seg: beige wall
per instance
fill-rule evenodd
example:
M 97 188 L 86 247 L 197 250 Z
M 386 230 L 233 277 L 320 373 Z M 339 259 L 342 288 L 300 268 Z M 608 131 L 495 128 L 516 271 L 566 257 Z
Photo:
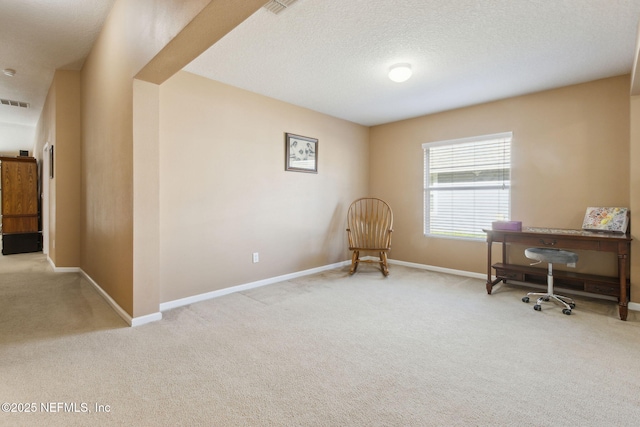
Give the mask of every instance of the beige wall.
M 133 81 L 136 65 L 127 53 L 136 46 L 137 39 L 128 37 L 127 27 L 128 11 L 126 2 L 117 1 L 82 70 L 82 205 L 81 268 L 129 314 L 133 314 L 133 244 L 132 237 L 133 199 L 132 188 L 133 166 L 133 118 L 132 113 Z
M 259 7 L 262 1 L 242 2 L 195 0 L 185 3 L 178 0 L 117 1 L 80 75 L 81 150 L 69 150 L 62 164 L 57 152 L 56 167 L 69 170 L 63 196 L 57 172 L 54 184 L 53 237 L 57 239 L 55 258 L 65 266 L 79 256 L 79 265 L 131 316 L 142 316 L 158 311 L 157 303 L 348 259 L 344 239 L 344 214 L 349 201 L 366 193 L 389 200 L 397 216 L 391 258 L 483 273 L 485 266 L 485 243 L 425 238 L 422 234 L 422 142 L 513 130 L 513 216 L 526 224 L 577 228 L 588 205 L 632 205 L 638 202 L 628 193 L 635 188 L 629 168 L 629 77 L 619 77 L 408 120 L 369 129 L 181 72 L 158 88 L 134 79 L 135 75 L 155 82 L 189 57 L 206 26 L 205 15 L 221 18 L 225 13 L 237 20 Z M 37 142 L 57 144 L 58 110 L 73 118 L 77 81 L 67 74 L 54 84 L 38 130 Z M 284 172 L 284 131 L 319 137 L 320 174 Z M 616 263 L 594 258 L 593 265 L 606 274 Z M 73 180 L 76 155 L 80 155 L 80 181 Z M 251 252 L 260 252 L 261 263 L 251 264 Z M 70 244 L 61 249 L 62 226 Z M 79 218 L 80 230 L 76 237 L 71 224 Z M 60 84 L 69 97 L 58 102 Z M 72 196 L 76 183 L 81 182 L 79 199 Z M 71 207 L 77 199 L 80 205 L 76 218 Z M 72 127 L 61 132 L 74 139 Z M 582 262 L 591 263 L 590 254 L 583 254 Z M 183 58 L 161 58 L 183 52 Z M 217 28 L 208 36 L 221 37 Z M 192 19 L 202 9 L 202 19 Z
M 134 170 L 141 167 L 141 177 L 155 167 L 143 159 L 141 165 L 135 164 L 141 157 L 134 151 L 134 135 L 143 137 L 142 146 L 153 144 L 147 139 L 154 133 L 144 123 L 134 129 L 134 122 L 139 116 L 149 120 L 149 115 L 134 115 L 134 77 L 142 70 L 146 70 L 142 79 L 152 79 L 160 75 L 171 75 L 211 45 L 210 34 L 220 37 L 224 34 L 213 23 L 203 19 L 193 19 L 201 13 L 214 14 L 218 21 L 225 21 L 225 16 L 230 16 L 239 22 L 261 6 L 260 0 L 237 3 L 225 1 L 193 0 L 186 2 L 178 0 L 142 0 L 134 2 L 119 0 L 115 4 L 82 70 L 82 151 L 81 268 L 119 304 L 131 316 L 142 316 L 157 312 L 157 289 L 148 293 L 150 286 L 147 276 L 143 279 L 138 290 L 133 279 L 145 276 L 134 276 L 134 267 L 138 261 L 136 255 L 146 254 L 140 262 L 140 268 L 158 265 L 157 258 L 154 262 L 147 257 L 154 251 L 153 242 L 137 239 L 134 243 Z M 154 98 L 145 87 L 136 88 L 141 105 L 153 106 Z M 157 194 L 157 182 L 147 182 L 148 188 L 138 185 L 137 193 Z M 165 51 L 167 44 L 173 47 Z M 145 68 L 153 62 L 151 69 Z
M 79 71 L 58 70 L 55 74 L 40 119 L 36 128 L 35 154 L 41 165 L 42 149 L 47 142 L 54 147 L 54 178 L 49 181 L 49 242 L 48 255 L 57 267 L 77 267 L 80 263 L 80 185 L 81 181 L 80 146 L 81 139 L 80 76 Z M 42 180 L 50 178 L 43 176 Z
M 349 258 L 346 248 L 345 221 L 346 210 L 351 200 L 368 194 L 369 132 L 368 128 L 235 88 L 181 71 L 160 87 L 160 227 L 161 301 L 165 302 L 210 291 L 343 261 Z M 284 168 L 284 132 L 294 133 L 319 139 L 318 155 L 319 159 L 318 174 L 286 172 Z M 252 264 L 252 252 L 260 252 L 260 263 Z
M 630 152 L 629 156 L 630 170 L 630 185 L 631 237 L 633 238 L 631 250 L 631 270 L 632 292 L 631 299 L 635 302 L 640 302 L 640 224 L 640 192 L 640 152 L 640 96 L 631 96 L 630 107 Z
M 374 127 L 371 131 L 371 189 L 373 194 L 389 201 L 394 210 L 395 220 L 393 249 L 390 255 L 394 259 L 480 273 L 486 273 L 486 243 L 427 237 L 423 237 L 423 161 L 421 143 L 509 131 L 513 132 L 512 155 L 512 219 L 522 221 L 523 225 L 580 229 L 586 206 L 629 206 L 629 75 L 612 78 L 538 93 Z M 614 274 L 616 258 L 593 253 L 582 253 L 578 271 L 587 266 L 602 274 Z M 631 294 L 640 301 L 640 288 Z M 514 258 L 522 257 L 519 250 L 513 250 Z
M 54 78 L 46 97 L 42 112 L 35 129 L 33 155 L 38 161 L 40 174 L 43 171 L 42 160 L 43 149 L 46 144 L 52 145 L 56 145 L 56 86 Z M 49 179 L 49 201 L 48 205 L 49 211 L 49 247 L 46 249 L 50 258 L 53 254 L 51 252 L 51 239 L 55 234 L 55 209 L 51 208 L 55 194 L 55 182 Z M 41 175 L 41 182 L 49 178 Z
M 35 128 L 35 131 L 32 155 L 37 158 L 40 163 L 42 160 L 42 151 L 46 143 L 53 144 L 56 142 L 56 85 L 52 82 L 46 97 L 42 112 Z
M 159 259 L 160 238 L 159 233 L 159 86 L 151 83 L 134 80 L 134 136 L 133 159 L 134 164 L 133 185 L 133 251 L 134 255 L 133 276 L 135 286 L 133 290 L 134 308 L 134 317 L 157 312 L 159 308 L 159 276 L 160 272 Z
M 77 267 L 80 263 L 80 215 L 81 193 L 81 156 L 80 151 L 81 143 L 80 72 L 57 70 L 53 81 L 56 87 L 56 141 L 54 151 L 54 177 L 51 183 L 55 194 L 50 196 L 52 205 L 50 211 L 55 212 L 49 225 L 54 224 L 55 234 L 50 238 L 51 248 L 50 256 L 57 267 Z

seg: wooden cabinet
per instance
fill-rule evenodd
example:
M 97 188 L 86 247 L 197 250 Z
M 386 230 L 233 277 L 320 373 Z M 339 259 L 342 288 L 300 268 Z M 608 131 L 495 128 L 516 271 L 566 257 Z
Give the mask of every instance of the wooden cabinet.
M 38 186 L 38 171 L 36 159 L 28 157 L 0 157 L 1 200 L 0 205 L 2 220 L 2 251 L 3 255 L 26 252 L 35 252 L 42 249 L 41 236 L 39 231 Z

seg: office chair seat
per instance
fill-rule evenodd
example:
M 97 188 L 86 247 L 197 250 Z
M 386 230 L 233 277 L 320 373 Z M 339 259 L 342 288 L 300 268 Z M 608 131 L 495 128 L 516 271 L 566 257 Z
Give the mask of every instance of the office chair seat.
M 541 306 L 542 302 L 552 301 L 557 302 L 564 306 L 562 312 L 569 316 L 575 307 L 575 302 L 569 297 L 554 294 L 553 271 L 552 264 L 564 264 L 574 266 L 578 260 L 578 256 L 576 253 L 564 250 L 548 248 L 529 248 L 525 250 L 525 257 L 538 261 L 536 264 L 542 262 L 548 262 L 548 267 L 547 282 L 548 288 L 546 293 L 542 293 L 530 292 L 521 300 L 528 304 L 530 296 L 538 296 L 536 305 L 532 308 L 537 311 L 541 311 Z

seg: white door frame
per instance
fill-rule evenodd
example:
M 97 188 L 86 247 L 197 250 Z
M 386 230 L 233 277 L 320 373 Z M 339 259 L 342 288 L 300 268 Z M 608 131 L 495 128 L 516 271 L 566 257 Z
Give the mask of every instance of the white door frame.
M 47 255 L 49 252 L 49 201 L 50 161 L 49 151 L 50 147 L 49 142 L 46 142 L 43 148 L 42 157 L 42 191 L 41 198 L 42 222 L 43 254 Z

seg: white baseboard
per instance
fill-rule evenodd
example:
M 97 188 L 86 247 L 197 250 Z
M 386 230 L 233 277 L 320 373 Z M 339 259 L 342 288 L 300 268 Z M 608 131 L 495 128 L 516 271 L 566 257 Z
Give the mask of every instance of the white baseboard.
M 57 267 L 55 264 L 47 254 L 47 259 L 49 263 L 52 267 L 54 272 L 59 273 L 80 273 L 81 269 L 78 267 Z
M 47 259 L 52 267 L 54 272 L 59 273 L 80 273 L 96 290 L 114 310 L 128 325 L 134 327 L 143 325 L 155 321 L 162 320 L 162 313 L 158 312 L 143 316 L 136 317 L 132 317 L 98 285 L 96 281 L 88 275 L 85 271 L 78 267 L 57 267 L 47 254 Z
M 101 288 L 84 270 L 80 269 L 80 273 L 96 290 L 116 312 L 121 318 L 131 326 L 132 326 L 133 322 L 133 318 L 123 309 L 118 305 L 116 301 Z
M 160 304 L 160 311 L 163 312 L 175 308 L 199 302 L 214 298 L 263 286 L 313 274 L 331 269 L 343 267 L 351 264 L 350 260 L 340 262 L 320 267 L 275 277 L 245 284 L 235 286 L 193 296 L 166 302 Z M 486 276 L 482 274 L 433 266 L 388 259 L 389 264 L 395 264 L 410 267 L 474 278 L 486 279 Z M 361 257 L 362 260 L 377 260 L 377 257 L 369 256 Z
M 123 309 L 85 272 L 79 267 L 56 267 L 52 260 L 47 256 L 47 260 L 52 265 L 54 272 L 77 272 L 87 279 L 96 290 L 128 325 L 134 327 L 161 320 L 163 311 L 219 297 L 230 294 L 260 287 L 321 272 L 350 265 L 352 261 L 344 261 L 324 266 L 274 277 L 214 291 L 166 302 L 159 305 L 159 311 L 145 316 L 132 317 Z M 420 269 L 478 279 L 487 279 L 484 274 L 403 261 L 388 259 L 389 264 L 393 264 Z M 629 302 L 627 309 L 640 312 L 640 303 Z M 580 295 L 593 296 L 595 295 L 582 292 L 575 292 Z
M 391 264 L 395 264 L 414 268 L 428 270 L 443 273 L 450 274 L 467 277 L 481 279 L 486 279 L 486 274 L 477 273 L 460 270 L 446 268 L 428 265 L 408 262 L 389 259 L 388 262 Z
M 394 264 L 421 269 L 444 273 L 452 274 L 467 277 L 482 279 L 486 279 L 486 275 L 481 273 L 477 273 L 459 270 L 450 269 L 439 267 L 421 264 L 407 262 L 388 259 L 389 264 Z M 606 300 L 615 301 L 617 302 L 617 298 L 579 291 L 572 291 L 571 293 L 577 295 L 597 298 Z M 540 285 L 510 280 L 509 282 L 524 286 L 542 289 L 546 289 L 546 285 Z M 640 311 L 640 303 L 628 302 L 628 310 Z M 495 275 L 491 277 L 495 280 Z
M 351 261 L 342 261 L 342 262 L 288 274 L 235 286 L 218 290 L 180 299 L 166 302 L 160 304 L 160 310 L 161 312 L 173 309 L 179 307 L 199 302 L 219 297 L 233 293 L 247 290 L 292 279 L 309 275 L 349 265 Z
M 162 313 L 158 312 L 147 315 L 136 317 L 131 316 L 109 295 L 82 269 L 79 269 L 79 271 L 97 291 L 126 323 L 130 326 L 134 327 L 157 321 L 162 319 Z
M 140 326 L 157 321 L 161 320 L 162 318 L 162 314 L 159 310 L 158 312 L 143 316 L 140 316 L 131 318 L 131 321 L 130 326 L 135 327 Z

